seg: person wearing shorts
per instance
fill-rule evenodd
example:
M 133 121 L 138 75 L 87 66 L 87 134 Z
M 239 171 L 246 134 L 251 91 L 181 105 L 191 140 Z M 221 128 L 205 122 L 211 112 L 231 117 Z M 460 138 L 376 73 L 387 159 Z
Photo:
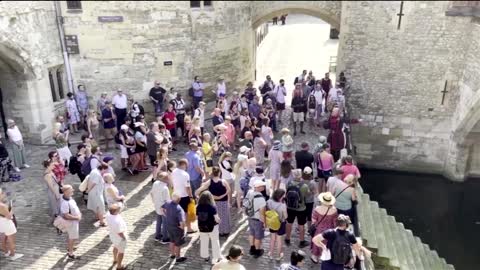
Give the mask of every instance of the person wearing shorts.
M 78 241 L 79 237 L 79 222 L 81 219 L 81 213 L 74 199 L 72 198 L 74 191 L 73 187 L 70 185 L 63 185 L 62 189 L 63 193 L 61 200 L 60 209 L 60 213 L 64 219 L 70 221 L 71 225 L 67 228 L 68 240 L 68 251 L 67 256 L 71 259 L 77 259 L 77 257 L 73 254 L 75 241 Z
M 283 121 L 282 117 L 282 113 L 285 109 L 285 98 L 287 94 L 287 92 L 285 86 L 285 81 L 281 78 L 278 85 L 274 87 L 273 94 L 275 98 L 276 104 L 276 109 L 278 113 L 278 121 L 281 122 Z
M 6 200 L 6 195 L 0 187 L 0 234 L 4 234 L 5 236 L 0 244 L 0 248 L 10 260 L 15 260 L 20 258 L 24 255 L 15 252 L 16 236 L 17 231 L 15 224 L 13 220 L 12 208 L 3 202 Z
M 292 205 L 287 199 L 287 219 L 286 234 L 285 243 L 290 246 L 290 238 L 292 230 L 293 224 L 297 219 L 299 235 L 299 248 L 307 247 L 310 243 L 307 241 L 305 241 L 305 225 L 307 221 L 306 206 L 306 197 L 310 191 L 308 185 L 303 182 L 302 177 L 302 172 L 299 168 L 292 171 L 293 180 L 289 182 L 286 188 L 286 198 L 289 199 L 291 192 L 295 192 L 295 190 L 298 190 L 300 194 L 298 194 L 299 198 L 296 204 L 294 209 Z
M 123 218 L 120 214 L 121 206 L 115 203 L 109 206 L 109 213 L 106 218 L 109 230 L 109 237 L 112 242 L 114 248 L 113 251 L 113 263 L 118 265 L 116 269 L 125 269 L 122 263 L 127 243 L 126 234 L 127 236 L 127 230 L 126 223 Z
M 250 216 L 248 220 L 249 229 L 250 255 L 254 255 L 254 258 L 258 258 L 263 255 L 264 251 L 261 247 L 264 236 L 266 218 L 265 214 L 266 210 L 266 203 L 265 199 L 262 194 L 266 187 L 266 183 L 262 180 L 258 180 L 254 182 L 253 187 L 247 194 L 246 196 L 253 205 L 253 216 Z
M 105 150 L 108 150 L 109 148 L 110 141 L 113 140 L 114 136 L 117 132 L 116 127 L 116 117 L 113 111 L 112 105 L 110 101 L 106 101 L 105 104 L 106 105 L 102 112 L 102 118 L 104 131 L 105 143 Z
M 301 88 L 301 84 L 297 83 L 295 87 L 294 94 L 291 104 L 292 110 L 293 110 L 294 136 L 297 134 L 297 123 L 300 123 L 300 133 L 305 134 L 303 130 L 304 119 L 305 115 L 304 114 L 306 103 L 306 101 L 304 97 L 303 98 L 303 93 Z
M 178 194 L 174 192 L 171 200 L 166 202 L 162 207 L 166 217 L 166 221 L 167 231 L 170 241 L 170 259 L 176 259 L 177 264 L 183 262 L 188 258 L 180 256 L 180 252 L 181 246 L 186 243 L 185 238 L 185 230 L 184 232 L 186 218 L 185 217 L 185 212 L 179 204 L 181 198 Z

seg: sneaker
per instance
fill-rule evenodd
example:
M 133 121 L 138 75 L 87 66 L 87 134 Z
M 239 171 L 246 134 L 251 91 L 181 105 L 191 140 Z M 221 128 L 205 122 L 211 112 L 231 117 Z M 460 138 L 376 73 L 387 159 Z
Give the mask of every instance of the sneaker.
M 176 256 L 174 255 L 170 255 L 169 259 L 170 258 L 171 259 L 175 259 Z
M 170 244 L 170 240 L 163 240 L 161 241 L 160 242 L 161 245 L 166 245 Z
M 21 171 L 18 167 L 14 167 L 14 170 L 17 172 L 21 172 Z
M 254 258 L 258 258 L 262 256 L 264 253 L 264 249 L 258 249 L 260 250 L 256 250 L 256 252 L 254 256 Z
M 308 246 L 311 244 L 309 242 L 304 240 L 305 241 L 300 241 L 299 246 L 301 248 L 303 248 Z
M 278 259 L 277 257 L 277 261 L 281 261 L 283 259 L 284 255 L 284 253 L 280 253 Z
M 25 164 L 24 163 L 23 168 L 29 168 L 31 167 L 27 164 Z
M 271 260 L 273 260 L 273 256 L 271 252 L 268 252 L 268 258 Z
M 256 250 L 254 247 L 251 247 L 249 253 L 249 255 L 254 255 Z
M 288 246 L 290 246 L 291 242 L 290 243 L 290 239 L 285 239 L 285 244 Z
M 176 263 L 181 263 L 186 261 L 188 259 L 185 257 L 180 257 L 176 259 Z
M 14 261 L 24 256 L 25 255 L 17 253 L 13 256 L 9 256 L 9 259 L 13 261 Z

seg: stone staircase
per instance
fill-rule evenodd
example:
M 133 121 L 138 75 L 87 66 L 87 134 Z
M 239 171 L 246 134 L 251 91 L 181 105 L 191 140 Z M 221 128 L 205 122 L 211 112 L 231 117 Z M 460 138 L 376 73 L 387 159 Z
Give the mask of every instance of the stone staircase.
M 396 222 L 395 217 L 389 215 L 385 209 L 380 207 L 377 202 L 371 201 L 369 195 L 364 193 L 359 189 L 358 203 L 357 208 L 360 230 L 364 245 L 376 254 L 372 256 L 376 269 L 393 270 L 454 270 L 453 265 L 447 264 L 444 258 L 439 257 L 436 251 L 430 249 L 428 245 L 423 243 L 419 237 L 414 236 L 411 230 L 406 229 L 402 223 Z

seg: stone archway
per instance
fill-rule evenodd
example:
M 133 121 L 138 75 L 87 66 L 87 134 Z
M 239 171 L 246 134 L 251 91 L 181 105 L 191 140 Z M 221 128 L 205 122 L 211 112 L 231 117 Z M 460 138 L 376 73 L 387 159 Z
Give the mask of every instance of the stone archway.
M 5 117 L 14 119 L 21 130 L 25 139 L 34 142 L 44 142 L 49 135 L 47 130 L 50 130 L 51 124 L 49 119 L 53 109 L 50 95 L 45 95 L 45 89 L 49 89 L 48 84 L 48 79 L 43 74 L 41 70 L 34 70 L 30 64 L 28 54 L 20 48 L 16 48 L 6 41 L 0 44 L 0 87 L 2 90 L 2 100 Z
M 252 12 L 252 27 L 255 29 L 262 24 L 270 20 L 274 17 L 284 14 L 291 14 L 296 13 L 308 15 L 319 18 L 328 23 L 333 27 L 340 30 L 341 8 L 341 1 L 255 1 Z

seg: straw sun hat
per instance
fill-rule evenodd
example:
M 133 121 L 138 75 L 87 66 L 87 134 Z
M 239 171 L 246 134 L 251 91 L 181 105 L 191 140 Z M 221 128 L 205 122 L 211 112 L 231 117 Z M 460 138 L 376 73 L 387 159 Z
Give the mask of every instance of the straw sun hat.
M 332 194 L 331 192 L 326 192 L 319 194 L 318 198 L 321 203 L 328 206 L 331 206 L 335 204 L 336 199 Z

